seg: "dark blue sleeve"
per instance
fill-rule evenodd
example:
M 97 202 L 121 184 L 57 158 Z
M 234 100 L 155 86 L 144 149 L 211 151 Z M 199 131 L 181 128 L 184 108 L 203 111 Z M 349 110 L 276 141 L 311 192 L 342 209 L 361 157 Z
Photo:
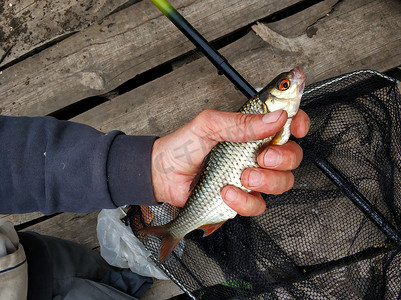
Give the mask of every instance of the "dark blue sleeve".
M 140 204 L 149 205 L 156 204 L 154 197 L 150 170 L 152 146 L 156 137 L 140 136 L 128 136 L 119 131 L 114 131 L 104 134 L 86 125 L 65 121 L 60 121 L 50 117 L 14 117 L 0 116 L 0 213 L 20 213 L 38 211 L 48 214 L 58 212 L 88 212 L 103 208 L 113 208 L 126 204 Z

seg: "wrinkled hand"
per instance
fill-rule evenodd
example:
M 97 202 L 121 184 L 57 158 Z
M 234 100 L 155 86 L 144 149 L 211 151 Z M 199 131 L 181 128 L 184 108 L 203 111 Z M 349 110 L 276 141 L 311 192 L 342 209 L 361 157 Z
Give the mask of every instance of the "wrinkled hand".
M 283 111 L 274 112 L 264 115 L 256 115 L 224 112 L 213 110 L 205 110 L 194 119 L 174 132 L 155 141 L 152 152 L 152 177 L 155 197 L 158 202 L 167 202 L 175 206 L 183 207 L 190 193 L 190 186 L 200 167 L 204 158 L 217 143 L 222 141 L 243 142 L 262 139 L 274 135 L 283 127 L 287 119 L 287 113 Z M 264 212 L 266 205 L 260 193 L 273 194 L 280 194 L 290 189 L 294 183 L 294 177 L 290 170 L 297 168 L 303 158 L 303 152 L 300 146 L 292 141 L 290 141 L 284 145 L 270 145 L 260 151 L 257 160 L 260 168 L 247 169 L 242 173 L 242 185 L 255 192 L 247 193 L 233 186 L 227 186 L 222 189 L 222 197 L 226 204 L 243 216 L 255 216 Z M 304 111 L 300 110 L 293 119 L 291 126 L 291 131 L 294 136 L 300 138 L 306 135 L 310 126 L 310 119 Z

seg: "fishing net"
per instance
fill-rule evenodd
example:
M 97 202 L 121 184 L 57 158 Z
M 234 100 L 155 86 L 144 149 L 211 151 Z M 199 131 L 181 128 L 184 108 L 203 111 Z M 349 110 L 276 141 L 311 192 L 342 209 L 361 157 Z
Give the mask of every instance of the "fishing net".
M 401 299 L 401 240 L 398 232 L 401 222 L 400 172 L 401 168 L 401 98 L 395 80 L 371 70 L 355 72 L 308 86 L 304 94 L 301 106 L 311 118 L 311 128 L 308 136 L 299 141 L 304 151 L 304 159 L 299 168 L 294 171 L 295 183 L 291 190 L 279 196 L 264 195 L 267 205 L 265 214 L 255 217 L 237 217 L 226 222 L 218 231 L 207 237 L 203 237 L 203 231 L 197 230 L 190 233 L 180 243 L 166 261 L 159 267 L 186 292 L 180 299 L 379 299 Z M 164 224 L 171 220 L 178 211 L 167 204 L 159 207 L 131 207 L 129 214 L 133 232 L 144 226 Z M 161 241 L 159 237 L 136 234 L 151 251 L 156 262 Z

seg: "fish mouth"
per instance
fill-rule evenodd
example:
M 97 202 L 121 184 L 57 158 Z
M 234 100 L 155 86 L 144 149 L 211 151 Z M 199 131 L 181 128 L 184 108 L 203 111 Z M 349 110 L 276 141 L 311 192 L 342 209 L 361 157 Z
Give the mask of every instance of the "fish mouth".
M 299 66 L 297 66 L 291 71 L 293 74 L 294 78 L 299 84 L 299 92 L 302 92 L 304 88 L 305 84 L 306 76 L 302 71 Z
M 303 91 L 305 84 L 305 82 L 301 82 L 303 83 L 299 86 L 299 92 L 301 93 Z

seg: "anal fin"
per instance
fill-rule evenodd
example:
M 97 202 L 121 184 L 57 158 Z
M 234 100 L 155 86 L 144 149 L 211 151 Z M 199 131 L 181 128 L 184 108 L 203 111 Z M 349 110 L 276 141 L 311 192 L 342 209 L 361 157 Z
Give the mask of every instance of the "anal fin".
M 200 229 L 204 230 L 204 236 L 207 236 L 211 234 L 221 227 L 225 222 L 226 221 L 221 221 L 223 222 L 212 224 L 208 224 L 200 226 L 198 229 Z

